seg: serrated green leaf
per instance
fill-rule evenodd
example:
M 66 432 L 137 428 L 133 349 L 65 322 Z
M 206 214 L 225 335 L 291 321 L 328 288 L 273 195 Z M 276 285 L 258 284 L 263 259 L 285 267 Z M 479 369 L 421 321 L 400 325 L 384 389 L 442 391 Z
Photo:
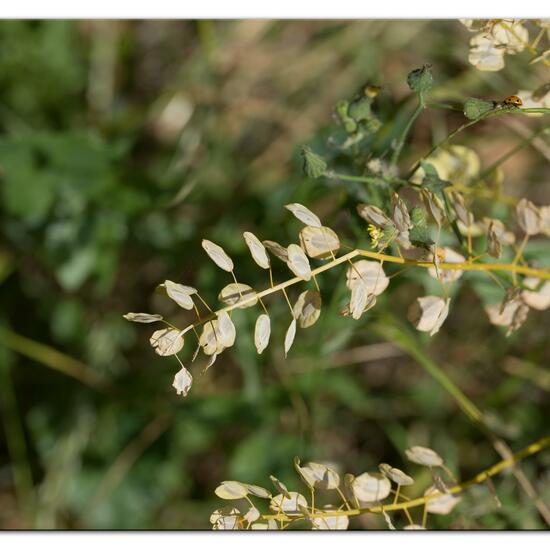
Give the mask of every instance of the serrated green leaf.
M 309 147 L 303 146 L 301 152 L 303 159 L 303 169 L 307 176 L 311 178 L 317 178 L 324 175 L 327 169 L 327 164 L 325 160 L 320 156 L 312 151 Z
M 473 120 L 479 118 L 488 112 L 494 109 L 494 102 L 475 98 L 470 98 L 464 103 L 464 107 L 463 111 L 466 118 Z

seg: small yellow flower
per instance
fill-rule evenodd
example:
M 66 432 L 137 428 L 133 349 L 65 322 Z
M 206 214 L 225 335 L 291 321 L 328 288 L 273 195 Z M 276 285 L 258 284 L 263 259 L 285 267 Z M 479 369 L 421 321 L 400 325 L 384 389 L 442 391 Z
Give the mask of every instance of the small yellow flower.
M 378 247 L 380 239 L 384 236 L 384 232 L 372 224 L 369 224 L 367 228 L 370 237 L 372 242 L 372 247 L 374 248 Z

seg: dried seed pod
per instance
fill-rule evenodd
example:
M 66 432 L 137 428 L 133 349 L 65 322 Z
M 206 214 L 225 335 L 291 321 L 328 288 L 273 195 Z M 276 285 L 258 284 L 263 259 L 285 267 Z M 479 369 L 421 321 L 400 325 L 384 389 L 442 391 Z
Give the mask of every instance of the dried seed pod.
M 258 265 L 264 269 L 269 269 L 270 265 L 270 261 L 266 251 L 265 247 L 262 243 L 253 233 L 249 232 L 244 232 L 243 235 L 245 241 L 249 249 L 253 259 L 256 263 Z
M 218 321 L 216 320 L 206 322 L 203 326 L 203 330 L 199 339 L 199 343 L 206 355 L 220 354 L 224 348 L 221 337 L 219 333 Z
M 287 264 L 289 268 L 296 276 L 301 278 L 306 281 L 311 280 L 311 269 L 308 258 L 301 247 L 295 244 L 290 244 L 287 248 L 288 257 Z
M 166 280 L 161 286 L 165 288 L 167 295 L 181 307 L 187 310 L 193 309 L 194 305 L 191 295 L 198 293 L 196 289 L 192 287 L 179 284 L 169 280 Z
M 494 221 L 491 221 L 488 230 L 487 248 L 488 254 L 498 259 L 501 255 L 502 247 L 500 239 L 495 227 Z
M 307 328 L 313 325 L 319 318 L 321 311 L 321 297 L 319 292 L 315 290 L 306 290 L 300 294 L 293 308 L 294 316 L 301 328 Z
M 285 204 L 285 208 L 289 210 L 295 217 L 307 226 L 317 227 L 318 228 L 322 227 L 322 223 L 318 217 L 306 207 L 298 203 Z
M 296 321 L 294 318 L 286 331 L 284 343 L 284 347 L 285 359 L 287 356 L 288 352 L 293 344 L 296 333 Z
M 233 346 L 236 336 L 236 330 L 234 325 L 229 315 L 226 311 L 223 311 L 218 314 L 218 326 L 217 326 L 220 342 L 223 347 L 226 348 Z
M 421 195 L 426 208 L 437 225 L 441 226 L 443 221 L 445 218 L 445 211 L 443 205 L 441 201 L 436 194 L 426 189 L 421 189 Z
M 217 496 L 225 500 L 235 500 L 243 498 L 248 495 L 249 491 L 246 484 L 236 481 L 223 481 L 214 491 Z
M 150 338 L 150 343 L 155 350 L 156 353 L 161 356 L 170 356 L 176 354 L 183 348 L 184 342 L 183 337 L 180 330 L 169 328 L 166 328 L 155 331 Z
M 379 469 L 383 475 L 398 485 L 402 486 L 406 486 L 414 484 L 414 479 L 406 474 L 398 468 L 391 467 L 389 464 L 383 463 L 379 465 Z
M 440 494 L 442 496 L 435 496 L 426 501 L 426 509 L 428 513 L 441 515 L 445 515 L 451 512 L 454 507 L 460 502 L 460 498 L 447 493 L 442 495 L 439 490 L 435 486 L 431 486 L 424 492 L 424 496 L 428 496 Z
M 269 342 L 270 337 L 271 329 L 270 317 L 265 313 L 260 315 L 257 319 L 255 326 L 255 333 L 254 338 L 255 346 L 259 355 L 266 349 Z
M 193 380 L 191 373 L 184 367 L 182 366 L 181 370 L 175 375 L 174 380 L 172 385 L 176 390 L 177 394 L 180 395 L 187 396 L 192 384 Z
M 539 310 L 544 310 L 550 308 L 550 281 L 544 281 L 541 286 L 541 281 L 535 277 L 526 277 L 523 281 L 523 285 L 532 290 L 524 290 L 521 294 L 523 301 L 531 308 Z
M 367 294 L 380 295 L 386 289 L 389 284 L 389 280 L 384 271 L 380 262 L 367 260 L 359 260 L 351 265 L 346 271 L 347 283 L 348 289 L 352 290 L 358 284 L 364 284 Z
M 138 313 L 130 312 L 122 316 L 129 321 L 143 323 L 151 323 L 160 321 L 164 318 L 160 315 L 156 314 L 142 313 Z
M 281 493 L 273 497 L 270 502 L 270 509 L 276 512 L 293 513 L 298 513 L 300 510 L 300 506 L 307 507 L 307 501 L 305 497 L 299 493 L 293 491 L 289 491 L 287 496 Z
M 463 275 L 463 270 L 453 269 L 443 269 L 432 267 L 427 270 L 431 276 L 440 280 L 445 284 L 449 284 L 459 279 Z M 437 252 L 437 263 L 442 262 L 455 264 L 465 263 L 466 261 L 465 257 L 448 247 L 444 247 L 443 249 L 439 248 Z M 432 252 L 429 257 L 430 262 L 435 258 Z
M 299 235 L 300 243 L 302 247 L 310 258 L 321 259 L 330 258 L 340 247 L 340 242 L 336 233 L 331 229 L 327 227 L 320 227 L 306 226 L 301 231 Z
M 364 502 L 377 502 L 383 500 L 390 494 L 391 488 L 391 484 L 389 480 L 381 474 L 377 473 L 364 473 L 354 478 L 354 479 L 351 485 L 353 492 L 359 501 Z
M 517 203 L 516 209 L 517 221 L 524 233 L 530 236 L 534 235 L 540 232 L 542 225 L 542 221 L 540 213 L 537 207 L 530 201 L 524 198 Z
M 313 462 L 309 462 L 302 466 L 301 467 L 299 457 L 294 457 L 294 465 L 296 470 L 304 482 L 311 488 L 317 488 L 330 490 L 338 488 L 340 484 L 340 477 L 334 470 L 323 464 Z
M 252 307 L 257 304 L 257 296 L 255 291 L 248 285 L 241 283 L 232 283 L 225 286 L 220 292 L 218 298 L 224 304 L 231 306 L 235 306 L 242 309 Z
M 203 239 L 202 246 L 208 255 L 214 262 L 219 267 L 223 270 L 228 272 L 232 272 L 234 268 L 233 262 L 223 249 L 223 248 L 216 244 L 208 240 Z
M 429 448 L 420 446 L 414 446 L 404 451 L 408 459 L 413 462 L 424 466 L 433 467 L 443 466 L 443 460 L 440 455 L 433 450 Z
M 351 298 L 349 306 L 350 313 L 354 320 L 358 320 L 361 316 L 368 302 L 368 297 L 369 297 L 366 285 L 360 281 L 359 283 L 354 285 L 351 291 Z
M 433 296 L 418 297 L 409 312 L 409 319 L 419 331 L 429 332 L 431 336 L 437 333 L 448 315 L 449 309 L 450 299 L 445 300 L 439 297 Z
M 383 228 L 387 226 L 392 226 L 394 225 L 391 219 L 379 208 L 373 205 L 361 204 L 357 205 L 357 211 L 360 217 L 364 219 L 368 222 L 378 227 Z
M 288 260 L 288 253 L 286 248 L 274 241 L 268 240 L 264 240 L 263 243 L 268 250 L 275 256 L 282 261 L 286 263 Z
M 397 193 L 393 193 L 392 197 L 393 211 L 393 221 L 400 233 L 406 233 L 412 227 L 412 223 L 410 217 L 407 207 L 405 203 L 399 196 Z
M 456 191 L 450 191 L 449 196 L 459 221 L 467 227 L 471 226 L 474 222 L 474 218 L 473 214 L 469 211 L 465 204 L 465 200 L 462 194 Z

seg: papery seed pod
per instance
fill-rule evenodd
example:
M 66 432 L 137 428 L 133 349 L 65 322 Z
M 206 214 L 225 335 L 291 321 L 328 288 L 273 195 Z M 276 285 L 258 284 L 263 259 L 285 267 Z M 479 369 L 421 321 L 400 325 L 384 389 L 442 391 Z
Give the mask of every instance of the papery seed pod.
M 321 297 L 319 292 L 315 290 L 306 290 L 300 294 L 293 308 L 294 316 L 301 328 L 307 328 L 313 325 L 319 318 L 321 311 Z
M 364 473 L 354 478 L 352 485 L 352 489 L 354 494 L 358 500 L 365 503 L 370 502 L 377 502 L 383 500 L 390 494 L 391 488 L 391 483 L 387 478 L 378 473 Z
M 419 297 L 409 312 L 409 319 L 419 331 L 429 332 L 432 336 L 437 333 L 448 315 L 450 300 L 446 299 L 447 300 L 434 296 Z
M 471 226 L 474 222 L 474 217 L 472 213 L 467 209 L 463 195 L 456 191 L 450 191 L 449 196 L 454 209 L 459 221 L 467 227 Z
M 392 226 L 393 224 L 392 220 L 379 208 L 375 206 L 371 205 L 363 204 L 358 204 L 357 207 L 357 211 L 360 217 L 364 219 L 368 222 L 378 227 L 383 228 L 387 226 Z
M 457 269 L 444 269 L 432 267 L 428 269 L 430 276 L 438 279 L 445 284 L 449 284 L 459 279 L 462 275 L 464 271 Z M 448 247 L 439 248 L 435 257 L 437 266 L 441 262 L 453 264 L 465 263 L 466 261 L 465 257 Z M 434 260 L 434 255 L 432 252 L 429 257 L 430 262 Z
M 225 348 L 233 346 L 236 336 L 236 330 L 234 325 L 229 315 L 226 311 L 223 311 L 218 314 L 218 332 L 221 345 Z
M 516 208 L 517 221 L 524 233 L 531 236 L 537 234 L 541 230 L 542 222 L 539 210 L 532 202 L 524 198 L 519 201 Z
M 441 226 L 443 221 L 445 218 L 445 211 L 443 205 L 441 201 L 436 194 L 426 189 L 421 189 L 421 195 L 426 208 L 437 225 Z
M 460 502 L 460 498 L 456 497 L 451 494 L 441 494 L 439 490 L 435 486 L 431 486 L 424 492 L 424 496 L 430 496 L 440 494 L 442 496 L 434 496 L 433 498 L 429 498 L 426 502 L 426 509 L 428 513 L 441 515 L 445 515 L 451 512 L 454 507 Z
M 523 281 L 523 285 L 532 290 L 524 290 L 521 294 L 522 300 L 531 308 L 539 310 L 544 310 L 550 308 L 550 281 L 541 282 L 537 277 L 526 277 Z
M 208 255 L 214 262 L 219 267 L 224 270 L 228 272 L 232 272 L 234 268 L 234 265 L 231 259 L 226 253 L 223 248 L 216 244 L 208 240 L 203 239 L 202 246 Z
M 264 269 L 269 269 L 270 265 L 270 261 L 266 251 L 265 247 L 262 243 L 253 233 L 249 232 L 244 232 L 243 236 L 252 256 L 253 259 L 256 263 L 258 265 Z
M 193 309 L 194 305 L 191 296 L 197 293 L 196 289 L 192 287 L 179 284 L 166 279 L 162 286 L 165 288 L 167 295 L 181 307 L 187 310 Z
M 271 329 L 270 317 L 266 314 L 261 314 L 257 319 L 255 326 L 255 333 L 254 338 L 255 346 L 259 355 L 266 349 L 269 342 L 270 337 Z
M 401 199 L 397 193 L 393 193 L 392 197 L 393 211 L 393 221 L 400 233 L 404 233 L 408 231 L 412 226 L 410 216 L 405 202 Z
M 287 330 L 285 336 L 284 347 L 285 359 L 287 356 L 288 352 L 293 344 L 296 333 L 296 321 L 297 320 L 293 319 Z
M 288 257 L 287 265 L 296 276 L 301 278 L 306 281 L 311 280 L 311 268 L 307 257 L 301 247 L 295 244 L 291 244 L 287 247 Z
M 340 247 L 340 242 L 336 233 L 331 229 L 327 227 L 320 227 L 305 226 L 299 233 L 300 243 L 302 247 L 310 258 L 321 259 L 330 258 Z
M 206 355 L 220 354 L 224 348 L 219 332 L 218 323 L 217 319 L 212 321 L 208 321 L 204 324 L 202 333 L 199 339 L 199 343 Z
M 150 338 L 150 342 L 156 353 L 161 356 L 170 356 L 176 354 L 183 348 L 184 342 L 183 336 L 179 330 L 170 328 L 166 328 L 155 331 Z
M 414 479 L 406 474 L 398 468 L 391 467 L 389 464 L 383 463 L 379 465 L 379 469 L 384 476 L 388 477 L 392 481 L 398 485 L 402 486 L 406 486 L 414 484 Z
M 273 497 L 270 502 L 270 509 L 275 512 L 294 513 L 298 513 L 300 510 L 300 506 L 307 507 L 307 501 L 305 497 L 299 493 L 290 490 L 288 497 L 281 493 Z
M 249 491 L 246 484 L 236 481 L 223 481 L 214 491 L 217 496 L 225 500 L 235 500 L 243 498 L 248 495 Z
M 439 454 L 433 450 L 429 448 L 421 446 L 414 446 L 404 451 L 408 459 L 413 462 L 424 466 L 433 467 L 443 466 L 443 460 Z
M 487 250 L 488 254 L 498 259 L 501 255 L 502 247 L 501 242 L 497 233 L 495 227 L 494 221 L 491 221 L 488 230 L 487 246 Z
M 307 226 L 317 227 L 318 228 L 322 227 L 322 223 L 318 217 L 306 207 L 298 203 L 285 204 L 285 208 L 289 210 L 295 217 Z
M 271 475 L 270 474 L 270 479 L 277 490 L 287 498 L 289 499 L 291 498 L 290 493 L 287 488 L 286 485 L 279 480 L 275 477 Z
M 241 283 L 232 283 L 225 286 L 219 293 L 218 299 L 225 304 L 230 306 L 234 306 L 242 309 L 252 307 L 257 304 L 258 299 L 255 291 L 248 285 Z
M 361 284 L 365 285 L 367 294 L 380 295 L 386 289 L 389 284 L 389 280 L 384 271 L 380 262 L 368 260 L 359 260 L 351 265 L 346 272 L 347 282 L 346 282 L 348 289 L 352 290 L 357 284 Z
M 264 240 L 263 243 L 268 250 L 275 256 L 282 261 L 286 263 L 288 260 L 288 254 L 287 249 L 278 243 L 274 241 L 268 240 Z
M 132 322 L 147 323 L 151 323 L 160 321 L 164 318 L 160 315 L 156 314 L 142 313 L 138 313 L 130 312 L 122 316 L 127 320 Z
M 350 313 L 353 319 L 358 320 L 361 316 L 363 312 L 368 301 L 368 293 L 366 285 L 360 282 L 360 283 L 354 285 L 351 291 L 351 297 L 349 307 Z
M 192 384 L 193 380 L 191 373 L 184 367 L 182 366 L 181 370 L 175 375 L 174 380 L 172 385 L 176 390 L 177 394 L 180 395 L 187 396 Z

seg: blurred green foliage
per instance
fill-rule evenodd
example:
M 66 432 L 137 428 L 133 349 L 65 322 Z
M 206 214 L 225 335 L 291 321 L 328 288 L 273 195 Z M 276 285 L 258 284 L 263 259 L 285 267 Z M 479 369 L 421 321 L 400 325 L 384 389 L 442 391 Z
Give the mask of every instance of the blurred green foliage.
M 411 111 L 406 75 L 413 68 L 431 62 L 437 92 L 447 100 L 504 96 L 538 81 L 517 55 L 502 74 L 478 73 L 466 63 L 468 34 L 456 21 L 301 22 L 255 21 L 196 22 L 6 21 L 0 23 L 0 403 L 0 526 L 4 528 L 208 528 L 209 513 L 219 504 L 212 491 L 221 480 L 232 479 L 264 485 L 272 473 L 296 490 L 298 484 L 291 457 L 332 462 L 357 474 L 384 462 L 409 470 L 402 453 L 409 444 L 433 446 L 463 479 L 499 459 L 488 440 L 460 412 L 452 398 L 413 359 L 382 338 L 375 328 L 379 323 L 402 323 L 412 295 L 435 282 L 416 271 L 392 280 L 391 289 L 359 325 L 337 315 L 346 291 L 341 274 L 328 273 L 322 278 L 323 309 L 320 321 L 310 331 L 300 332 L 288 362 L 282 358 L 285 303 L 269 303 L 275 322 L 271 348 L 258 358 L 252 340 L 254 312 L 236 316 L 238 344 L 202 377 L 197 373 L 192 394 L 181 400 L 170 387 L 177 363 L 157 357 L 148 345 L 149 330 L 121 318 L 128 311 L 156 311 L 182 325 L 192 318 L 154 290 L 165 278 L 196 286 L 212 304 L 227 279 L 199 248 L 202 237 L 221 243 L 236 263 L 239 280 L 262 287 L 263 283 L 240 236 L 245 229 L 285 244 L 295 240 L 299 225 L 282 207 L 287 202 L 303 202 L 352 242 L 367 242 L 364 227 L 352 214 L 358 199 L 377 203 L 376 192 L 364 186 L 302 176 L 299 146 L 305 143 L 328 159 L 335 170 L 350 171 L 350 156 L 336 150 L 328 138 L 344 139 L 330 117 L 336 103 L 350 98 L 367 81 L 385 86 L 377 101 L 377 118 L 385 124 L 375 138 L 368 134 L 359 147 L 380 153 L 402 130 Z M 548 377 L 548 312 L 539 312 L 509 340 L 484 318 L 478 296 L 468 287 L 455 289 L 462 297 L 436 339 L 417 339 L 470 399 L 493 419 L 494 428 L 516 450 L 548 430 L 548 388 L 535 376 L 520 375 L 531 365 Z M 451 516 L 432 519 L 433 528 L 541 528 L 544 524 L 511 475 L 496 479 L 500 509 L 482 486 L 467 494 Z M 550 202 L 543 161 L 530 149 L 516 162 L 507 164 L 506 182 L 515 196 L 529 193 L 540 202 Z M 404 165 L 463 121 L 461 113 L 433 113 L 420 121 Z M 510 129 L 488 142 L 496 127 L 482 126 L 466 138 L 487 165 L 518 139 Z M 550 497 L 549 454 L 525 462 L 524 471 L 548 501 Z M 550 252 L 534 242 L 527 252 L 548 266 Z M 357 519 L 353 527 L 384 528 L 377 518 Z M 491 291 L 490 281 L 474 274 L 474 283 Z M 380 356 L 363 346 L 383 343 Z M 278 281 L 287 275 L 281 263 L 274 272 Z M 345 350 L 367 350 L 350 360 Z M 489 214 L 499 206 L 483 204 Z

